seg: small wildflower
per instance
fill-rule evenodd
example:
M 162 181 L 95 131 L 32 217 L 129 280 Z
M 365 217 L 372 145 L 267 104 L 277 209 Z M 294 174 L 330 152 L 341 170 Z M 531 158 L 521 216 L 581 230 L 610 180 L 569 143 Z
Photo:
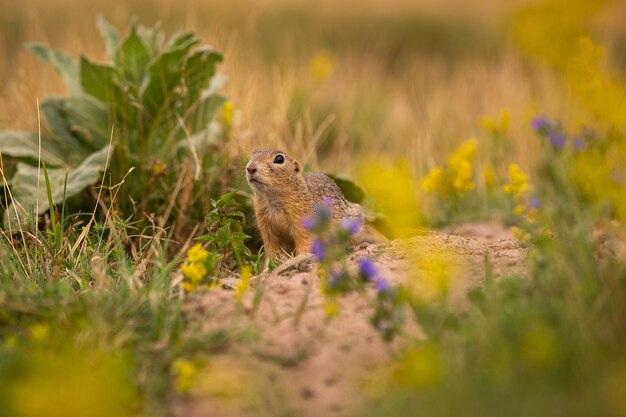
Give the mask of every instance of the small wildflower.
M 184 264 L 181 266 L 181 270 L 186 278 L 187 278 L 193 283 L 197 283 L 201 281 L 207 273 L 208 271 L 205 265 L 201 263 L 191 263 L 189 264 Z
M 497 124 L 495 120 L 491 117 L 487 116 L 483 116 L 481 119 L 481 126 L 487 131 L 493 133 L 497 132 Z
M 356 218 L 343 218 L 340 224 L 340 227 L 351 236 L 356 235 L 360 230 L 362 225 L 362 221 L 360 219 Z
M 474 189 L 474 183 L 472 182 L 473 168 L 473 164 L 477 150 L 477 141 L 474 139 L 467 140 L 451 153 L 448 157 L 448 169 L 450 177 L 452 180 L 452 186 L 457 195 L 461 195 Z
M 309 66 L 309 70 L 311 78 L 315 80 L 320 82 L 324 81 L 330 77 L 334 71 L 336 59 L 334 55 L 328 51 L 319 51 L 311 60 Z
M 323 307 L 326 317 L 329 318 L 334 317 L 339 311 L 339 307 L 336 301 L 332 299 L 325 299 Z
M 431 170 L 427 176 L 422 179 L 421 185 L 423 189 L 427 192 L 432 193 L 439 189 L 443 181 L 444 171 L 442 167 L 436 166 Z
M 499 129 L 501 134 L 505 134 L 508 130 L 510 124 L 511 116 L 510 112 L 508 109 L 504 109 L 500 112 L 499 119 Z
M 321 204 L 316 205 L 314 209 L 314 215 L 318 221 L 322 222 L 326 222 L 330 221 L 331 217 L 331 211 L 333 202 L 332 198 L 327 197 L 323 200 Z
M 378 276 L 378 270 L 376 266 L 371 259 L 367 258 L 362 258 L 359 263 L 359 273 L 363 280 L 368 281 L 373 279 Z
M 485 185 L 489 190 L 493 189 L 496 185 L 497 181 L 497 176 L 493 167 L 490 163 L 485 168 L 483 172 L 483 177 Z
M 531 235 L 527 232 L 520 228 L 516 226 L 512 226 L 514 227 L 511 227 L 511 232 L 515 238 L 521 242 L 526 242 L 530 241 L 531 237 Z
M 50 333 L 50 327 L 44 324 L 38 323 L 30 327 L 29 332 L 30 336 L 33 340 L 38 342 L 43 341 L 47 339 Z
M 563 149 L 567 142 L 567 137 L 563 131 L 561 124 L 557 121 L 551 120 L 544 115 L 532 119 L 531 124 L 536 133 L 548 139 L 552 146 L 556 149 Z
M 336 289 L 340 290 L 345 288 L 347 281 L 348 276 L 346 272 L 340 269 L 332 269 L 330 275 L 328 283 L 328 287 L 332 289 Z
M 467 160 L 462 160 L 458 165 L 456 171 L 456 177 L 454 178 L 453 185 L 454 190 L 460 195 L 472 190 L 475 187 L 472 181 L 472 164 Z
M 201 244 L 197 243 L 193 247 L 189 249 L 187 256 L 188 262 L 193 263 L 204 262 L 207 258 L 209 254 L 206 250 L 202 248 Z
M 554 129 L 555 123 L 546 116 L 542 115 L 532 119 L 531 124 L 534 131 L 540 134 L 546 134 L 550 131 Z
M 308 231 L 313 231 L 316 225 L 315 219 L 308 217 L 304 217 L 306 218 L 303 218 L 301 223 L 304 228 Z
M 538 197 L 534 196 L 528 200 L 528 206 L 530 209 L 539 210 L 541 207 L 541 201 Z
M 388 282 L 385 278 L 381 277 L 376 278 L 375 286 L 376 288 L 379 293 L 387 293 L 391 288 Z
M 506 194 L 515 195 L 519 195 L 524 193 L 530 189 L 527 176 L 517 164 L 511 164 L 509 167 L 509 176 L 510 182 L 503 185 L 503 190 Z
M 241 268 L 239 281 L 235 289 L 235 300 L 239 303 L 243 302 L 243 298 L 250 286 L 250 283 L 252 272 L 250 265 L 246 265 Z
M 176 385 L 178 392 L 183 393 L 188 393 L 192 389 L 194 380 L 198 370 L 193 362 L 189 360 L 185 359 L 178 358 L 173 361 L 172 365 L 173 371 L 176 376 Z
M 224 125 L 228 129 L 232 128 L 234 116 L 234 106 L 232 102 L 231 101 L 227 101 L 224 105 L 222 109 L 222 121 Z
M 582 152 L 586 149 L 587 145 L 585 141 L 582 137 L 578 136 L 575 136 L 572 141 L 574 149 L 578 152 Z
M 161 161 L 157 159 L 154 159 L 151 164 L 151 173 L 153 177 L 155 177 L 159 176 L 164 173 L 167 167 L 167 165 Z
M 560 132 L 551 132 L 549 133 L 548 134 L 548 138 L 551 144 L 557 149 L 561 149 L 565 147 L 567 140 L 566 136 L 564 133 Z
M 498 121 L 491 117 L 487 116 L 482 117 L 481 122 L 481 126 L 487 131 L 495 135 L 502 136 L 506 134 L 509 128 L 511 115 L 508 109 L 503 109 L 500 113 Z
M 323 261 L 325 257 L 325 252 L 324 243 L 319 239 L 315 239 L 312 245 L 311 251 L 318 261 Z

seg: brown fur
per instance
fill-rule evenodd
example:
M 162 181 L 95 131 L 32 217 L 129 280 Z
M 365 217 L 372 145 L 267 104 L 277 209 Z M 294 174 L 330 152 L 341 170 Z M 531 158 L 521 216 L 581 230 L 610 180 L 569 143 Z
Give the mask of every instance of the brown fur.
M 254 192 L 254 204 L 257 221 L 263 240 L 266 253 L 272 257 L 282 254 L 295 252 L 301 254 L 310 251 L 313 236 L 302 226 L 302 220 L 312 215 L 314 207 L 326 198 L 332 199 L 332 221 L 336 222 L 345 217 L 354 217 L 363 219 L 363 210 L 359 205 L 348 202 L 335 182 L 326 175 L 319 173 L 302 174 L 302 169 L 298 162 L 281 151 L 275 150 L 258 150 L 253 153 L 247 167 L 246 177 Z M 282 165 L 273 162 L 278 154 L 284 158 Z

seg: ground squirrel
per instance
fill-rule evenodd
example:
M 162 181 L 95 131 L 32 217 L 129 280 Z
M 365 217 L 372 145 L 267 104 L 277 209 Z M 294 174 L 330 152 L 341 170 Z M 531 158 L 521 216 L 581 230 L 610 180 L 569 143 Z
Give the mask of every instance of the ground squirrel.
M 330 198 L 332 202 L 331 212 L 334 224 L 344 218 L 357 218 L 364 221 L 364 209 L 359 205 L 348 201 L 334 181 L 323 173 L 310 173 L 303 175 L 301 165 L 294 159 L 279 150 L 255 150 L 246 167 L 246 178 L 254 192 L 254 208 L 257 221 L 262 237 L 266 253 L 271 257 L 295 251 L 298 254 L 310 252 L 313 236 L 304 228 L 302 220 L 312 215 L 314 207 L 325 199 Z

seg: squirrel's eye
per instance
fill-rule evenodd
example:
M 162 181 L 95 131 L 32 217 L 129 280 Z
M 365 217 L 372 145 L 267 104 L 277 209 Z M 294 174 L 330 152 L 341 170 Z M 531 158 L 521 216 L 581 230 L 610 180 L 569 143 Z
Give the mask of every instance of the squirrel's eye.
M 284 163 L 284 156 L 279 154 L 274 158 L 273 163 L 277 164 L 281 164 Z

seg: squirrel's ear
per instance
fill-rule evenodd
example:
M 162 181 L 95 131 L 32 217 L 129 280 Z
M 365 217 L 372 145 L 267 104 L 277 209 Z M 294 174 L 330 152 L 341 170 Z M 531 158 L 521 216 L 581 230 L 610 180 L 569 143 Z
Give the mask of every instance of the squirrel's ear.
M 300 167 L 298 162 L 296 161 L 294 161 L 295 169 L 294 169 L 296 173 L 299 172 L 300 172 Z

